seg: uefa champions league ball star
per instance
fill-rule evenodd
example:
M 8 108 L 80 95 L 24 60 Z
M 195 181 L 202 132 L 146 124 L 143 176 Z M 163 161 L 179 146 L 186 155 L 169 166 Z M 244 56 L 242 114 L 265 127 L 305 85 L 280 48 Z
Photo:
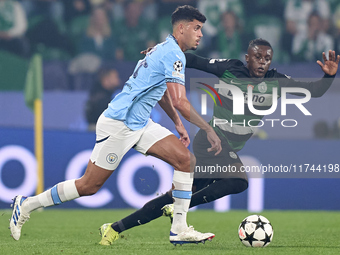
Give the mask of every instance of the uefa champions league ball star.
M 272 241 L 273 235 L 273 228 L 271 224 L 268 219 L 260 215 L 250 215 L 243 220 L 239 226 L 238 230 L 238 234 L 241 241 L 245 246 L 250 247 L 266 247 Z

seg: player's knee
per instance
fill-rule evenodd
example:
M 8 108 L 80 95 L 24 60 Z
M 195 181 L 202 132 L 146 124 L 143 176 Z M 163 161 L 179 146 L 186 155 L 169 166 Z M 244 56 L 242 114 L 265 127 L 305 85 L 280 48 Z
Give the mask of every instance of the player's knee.
M 195 166 L 196 160 L 195 156 L 188 150 L 186 150 L 186 152 L 180 154 L 177 158 L 177 166 L 175 166 L 176 169 L 180 171 L 187 172 L 189 172 L 191 168 L 192 168 Z
M 217 191 L 215 192 L 219 193 L 219 197 L 222 197 L 226 195 L 232 194 L 236 194 L 240 193 L 244 191 L 248 188 L 248 182 L 247 178 L 231 178 L 229 179 L 222 179 L 219 184 L 218 186 L 221 188 L 215 190 Z
M 247 173 L 243 173 L 237 178 L 232 178 L 233 185 L 232 185 L 234 189 L 234 194 L 240 193 L 244 191 L 248 188 L 248 178 L 246 174 Z M 238 170 L 239 170 L 241 166 L 239 165 L 237 165 Z
M 244 191 L 248 188 L 248 180 L 245 178 L 234 178 L 236 179 L 231 179 L 233 183 L 232 186 L 233 187 L 232 194 L 236 194 L 240 193 Z
M 239 178 L 241 179 L 237 179 L 237 184 L 235 190 L 237 193 L 234 194 L 240 193 L 244 191 L 248 188 L 248 179 L 246 178 Z

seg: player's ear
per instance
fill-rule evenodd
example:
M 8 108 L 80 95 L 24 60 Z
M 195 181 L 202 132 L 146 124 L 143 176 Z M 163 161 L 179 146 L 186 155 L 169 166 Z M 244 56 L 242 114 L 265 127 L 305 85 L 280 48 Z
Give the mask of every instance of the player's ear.
M 178 24 L 178 28 L 181 34 L 183 34 L 184 30 L 184 25 L 182 22 Z
M 245 54 L 245 60 L 248 64 L 249 59 L 249 55 L 247 54 Z

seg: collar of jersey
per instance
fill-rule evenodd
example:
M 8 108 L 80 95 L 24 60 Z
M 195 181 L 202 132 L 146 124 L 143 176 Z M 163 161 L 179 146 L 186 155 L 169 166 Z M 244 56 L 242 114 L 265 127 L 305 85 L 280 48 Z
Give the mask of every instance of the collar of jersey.
M 170 33 L 168 37 L 172 39 L 179 45 L 177 39 L 171 34 Z

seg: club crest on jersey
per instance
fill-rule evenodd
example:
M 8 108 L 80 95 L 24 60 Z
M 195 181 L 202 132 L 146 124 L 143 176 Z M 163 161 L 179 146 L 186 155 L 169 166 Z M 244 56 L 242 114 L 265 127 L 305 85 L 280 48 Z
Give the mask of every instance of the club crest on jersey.
M 231 151 L 230 150 L 229 155 L 230 157 L 234 159 L 237 159 L 237 154 L 235 152 Z
M 115 153 L 111 153 L 106 156 L 106 160 L 109 164 L 113 164 L 117 161 L 118 157 Z
M 183 64 L 182 61 L 178 60 L 175 62 L 174 61 L 173 67 L 176 72 L 180 72 L 183 68 Z
M 267 90 L 267 84 L 265 82 L 261 82 L 261 83 L 257 85 L 258 89 L 260 93 L 265 93 Z

